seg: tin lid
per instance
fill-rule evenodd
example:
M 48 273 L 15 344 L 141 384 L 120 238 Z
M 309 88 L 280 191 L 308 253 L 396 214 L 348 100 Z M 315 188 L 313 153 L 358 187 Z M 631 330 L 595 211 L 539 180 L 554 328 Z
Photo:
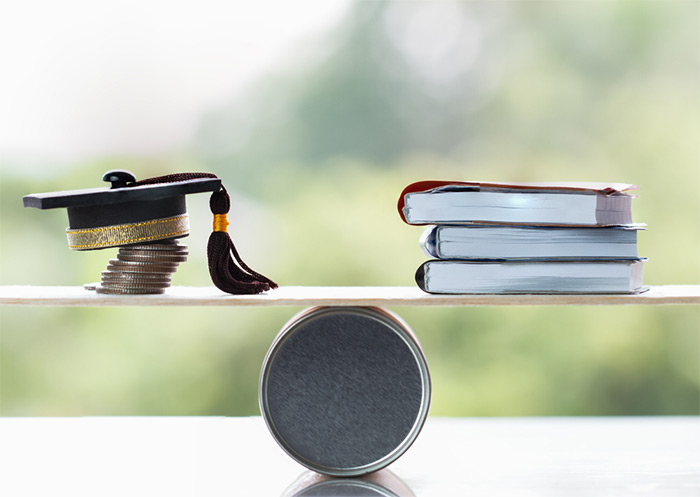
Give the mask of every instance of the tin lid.
M 430 402 L 430 380 L 427 364 L 419 345 L 408 326 L 392 313 L 379 308 L 316 307 L 299 314 L 284 327 L 271 347 L 263 364 L 260 383 L 260 405 L 262 414 L 275 440 L 291 457 L 312 470 L 332 476 L 357 476 L 376 471 L 390 464 L 408 449 L 419 433 L 427 416 Z

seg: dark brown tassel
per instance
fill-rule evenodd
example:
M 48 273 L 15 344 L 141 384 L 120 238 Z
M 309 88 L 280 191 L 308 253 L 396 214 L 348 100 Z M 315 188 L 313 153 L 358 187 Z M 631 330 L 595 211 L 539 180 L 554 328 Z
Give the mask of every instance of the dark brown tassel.
M 210 200 L 210 207 L 214 217 L 213 231 L 210 236 L 207 249 L 209 270 L 212 281 L 216 287 L 225 292 L 233 294 L 255 294 L 279 287 L 276 283 L 264 276 L 254 271 L 243 262 L 226 230 L 228 223 L 226 216 L 230 209 L 230 198 L 226 190 L 222 185 L 219 191 L 212 193 Z M 175 182 L 201 178 L 218 178 L 212 173 L 177 173 L 169 175 L 146 179 L 127 185 L 134 186 Z
M 230 198 L 222 184 L 221 190 L 213 193 L 210 199 L 210 207 L 214 217 L 214 230 L 210 236 L 207 250 L 208 254 L 210 275 L 215 286 L 225 292 L 233 294 L 255 294 L 279 287 L 276 283 L 264 276 L 254 271 L 243 262 L 226 230 L 227 225 L 226 216 L 230 208 Z

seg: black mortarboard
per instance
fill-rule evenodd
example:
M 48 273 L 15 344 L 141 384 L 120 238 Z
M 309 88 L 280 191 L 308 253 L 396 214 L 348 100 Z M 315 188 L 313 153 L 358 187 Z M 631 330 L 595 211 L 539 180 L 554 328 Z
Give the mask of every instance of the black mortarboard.
M 111 183 L 111 188 L 99 188 L 26 195 L 23 200 L 25 207 L 35 207 L 40 209 L 67 208 L 69 225 L 66 231 L 70 248 L 74 250 L 90 250 L 114 247 L 127 247 L 121 259 L 141 261 L 145 254 L 152 254 L 147 260 L 163 268 L 186 255 L 186 247 L 178 245 L 173 240 L 189 235 L 189 224 L 186 208 L 185 196 L 192 193 L 211 192 L 210 206 L 214 215 L 214 230 L 208 244 L 209 267 L 213 282 L 219 288 L 229 293 L 258 293 L 277 287 L 275 283 L 250 269 L 240 258 L 226 231 L 226 215 L 230 206 L 230 199 L 219 178 L 209 173 L 180 173 L 137 181 L 129 171 L 110 171 L 104 175 L 103 180 Z M 162 279 L 163 274 L 150 274 L 133 263 L 131 268 L 123 269 L 119 275 L 109 273 L 110 278 L 120 280 L 115 286 L 138 286 L 135 281 L 143 282 L 133 293 L 160 293 L 160 291 L 148 291 L 148 285 L 142 281 Z

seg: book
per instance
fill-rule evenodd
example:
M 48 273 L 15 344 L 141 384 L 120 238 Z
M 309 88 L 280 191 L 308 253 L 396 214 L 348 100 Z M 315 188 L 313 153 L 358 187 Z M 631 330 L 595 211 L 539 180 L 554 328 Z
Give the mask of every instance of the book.
M 416 272 L 416 282 L 421 289 L 429 293 L 446 294 L 528 294 L 637 293 L 643 291 L 643 259 L 638 260 L 606 261 L 506 261 L 431 260 L 422 264 Z
M 611 183 L 503 183 L 424 181 L 410 184 L 400 195 L 398 207 L 402 219 L 409 224 L 443 224 L 494 223 L 540 225 L 559 225 L 604 226 L 632 224 L 631 201 L 635 196 L 627 192 L 636 189 L 636 185 Z
M 429 257 L 441 259 L 548 259 L 557 258 L 561 260 L 611 259 L 638 259 L 637 246 L 637 231 L 644 228 L 640 225 L 619 227 L 585 227 L 502 225 L 440 225 L 427 227 L 419 241 L 423 250 Z

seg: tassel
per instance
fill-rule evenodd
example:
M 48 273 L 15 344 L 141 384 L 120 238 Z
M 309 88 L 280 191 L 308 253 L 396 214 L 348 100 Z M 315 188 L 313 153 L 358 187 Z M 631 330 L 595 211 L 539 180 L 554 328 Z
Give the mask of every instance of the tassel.
M 212 194 L 210 198 L 210 208 L 214 216 L 213 231 L 210 236 L 207 249 L 210 275 L 215 286 L 225 292 L 233 294 L 255 294 L 279 287 L 276 283 L 264 276 L 254 271 L 243 262 L 226 230 L 228 223 L 226 216 L 230 209 L 230 197 L 222 184 L 221 190 Z
M 213 231 L 210 236 L 207 249 L 209 270 L 212 281 L 216 287 L 225 292 L 233 294 L 255 294 L 279 287 L 275 282 L 254 271 L 244 263 L 234 245 L 226 229 L 228 223 L 226 216 L 230 209 L 230 198 L 226 190 L 222 185 L 219 191 L 212 193 L 210 200 L 210 207 L 214 216 Z M 213 173 L 178 173 L 142 180 L 128 184 L 127 186 L 136 186 L 175 182 L 201 178 L 218 178 Z

